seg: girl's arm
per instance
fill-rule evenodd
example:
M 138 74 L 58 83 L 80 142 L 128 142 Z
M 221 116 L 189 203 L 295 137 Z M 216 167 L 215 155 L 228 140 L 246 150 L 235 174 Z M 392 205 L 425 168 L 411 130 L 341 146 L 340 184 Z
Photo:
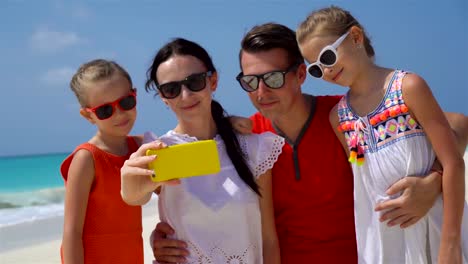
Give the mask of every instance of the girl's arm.
M 148 164 L 158 157 L 154 156 L 146 156 L 145 154 L 148 149 L 159 149 L 164 147 L 163 143 L 155 141 L 142 145 L 137 151 L 131 154 L 130 158 L 126 161 L 121 169 L 121 195 L 123 200 L 130 205 L 142 205 L 147 203 L 150 199 L 153 192 L 164 183 L 174 184 L 178 183 L 178 180 L 163 182 L 153 182 L 150 177 L 153 173 L 153 170 L 148 169 Z
M 458 151 L 455 137 L 451 130 L 448 122 L 425 81 L 420 77 L 414 74 L 409 74 L 403 79 L 402 90 L 404 99 L 412 115 L 423 128 L 431 143 L 439 161 L 443 168 L 442 184 L 444 205 L 443 222 L 441 233 L 441 240 L 438 263 L 460 263 L 461 259 L 460 238 L 461 240 L 461 225 L 464 203 L 464 163 L 463 158 Z
M 84 253 L 82 237 L 89 193 L 94 179 L 94 163 L 92 155 L 88 150 L 78 150 L 75 154 L 70 165 L 67 178 L 65 198 L 64 221 L 63 241 L 62 242 L 64 263 L 69 264 L 84 263 Z
M 349 157 L 349 149 L 347 145 L 346 140 L 344 136 L 343 132 L 339 131 L 338 129 L 339 123 L 338 110 L 338 105 L 335 105 L 329 114 L 329 121 L 336 136 L 339 140 L 348 157 Z
M 261 214 L 262 234 L 263 246 L 263 263 L 274 264 L 279 264 L 281 260 L 280 257 L 280 251 L 278 238 L 277 236 L 274 215 L 272 192 L 272 179 L 271 170 L 267 170 L 266 172 L 258 177 L 257 182 L 260 191 L 261 197 L 259 197 L 259 201 Z

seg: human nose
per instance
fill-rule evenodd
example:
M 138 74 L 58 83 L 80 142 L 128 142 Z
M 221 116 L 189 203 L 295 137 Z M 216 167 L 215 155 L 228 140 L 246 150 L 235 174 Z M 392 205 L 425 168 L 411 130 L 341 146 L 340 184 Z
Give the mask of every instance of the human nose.
M 323 69 L 324 73 L 328 74 L 333 73 L 334 69 L 333 71 L 333 67 L 328 67 L 324 66 Z
M 112 104 L 113 111 L 113 115 L 117 116 L 124 112 L 124 110 L 122 110 L 120 106 L 116 104 L 114 104 L 113 106 Z
M 333 74 L 334 72 L 333 66 L 331 67 L 322 66 L 323 72 L 323 73 L 325 76 L 329 76 Z
M 265 84 L 263 79 L 261 78 L 259 78 L 258 84 L 257 95 L 260 97 L 265 94 L 269 92 L 270 92 L 269 87 Z
M 193 92 L 184 84 L 181 84 L 181 89 L 180 96 L 183 98 L 190 96 Z

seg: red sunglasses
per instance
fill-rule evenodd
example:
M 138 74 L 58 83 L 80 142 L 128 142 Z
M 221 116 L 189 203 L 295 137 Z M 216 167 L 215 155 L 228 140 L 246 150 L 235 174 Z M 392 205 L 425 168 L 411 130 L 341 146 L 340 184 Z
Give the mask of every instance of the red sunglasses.
M 121 110 L 126 111 L 132 110 L 136 105 L 136 89 L 132 89 L 132 92 L 128 95 L 122 97 L 112 102 L 103 104 L 92 108 L 85 108 L 85 110 L 89 112 L 93 112 L 97 117 L 100 120 L 104 120 L 109 118 L 113 115 L 115 107 L 117 107 L 118 106 Z

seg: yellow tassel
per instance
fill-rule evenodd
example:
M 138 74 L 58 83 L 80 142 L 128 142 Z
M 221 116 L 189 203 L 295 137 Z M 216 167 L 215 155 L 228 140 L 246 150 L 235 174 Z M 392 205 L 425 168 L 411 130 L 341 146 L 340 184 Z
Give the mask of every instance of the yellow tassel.
M 357 153 L 353 148 L 350 152 L 350 155 L 348 160 L 351 164 L 352 163 L 356 162 L 357 154 Z
M 364 157 L 360 158 L 358 158 L 356 162 L 358 166 L 362 166 L 364 163 Z
M 363 147 L 358 147 L 357 159 L 355 160 L 357 160 L 357 164 L 358 166 L 362 166 L 364 162 L 364 152 L 362 148 Z

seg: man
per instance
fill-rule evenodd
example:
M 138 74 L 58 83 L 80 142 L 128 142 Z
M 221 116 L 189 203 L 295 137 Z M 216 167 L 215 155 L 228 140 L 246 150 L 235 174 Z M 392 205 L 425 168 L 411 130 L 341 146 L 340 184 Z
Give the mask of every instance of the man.
M 313 96 L 302 93 L 301 87 L 306 77 L 306 67 L 296 41 L 295 34 L 292 30 L 282 25 L 269 23 L 255 27 L 246 34 L 241 43 L 239 58 L 242 71 L 237 78 L 243 89 L 249 92 L 250 99 L 259 112 L 252 116 L 254 133 L 271 131 L 284 137 L 288 143 L 283 148 L 282 153 L 273 168 L 273 195 L 277 232 L 280 243 L 282 263 L 356 263 L 357 259 L 354 227 L 353 204 L 353 177 L 345 154 L 328 121 L 329 111 L 339 101 L 340 96 Z M 439 194 L 441 184 L 440 173 L 433 172 L 424 178 L 409 177 L 396 183 L 390 190 L 394 193 L 404 192 L 399 198 L 377 205 L 377 209 L 387 211 L 381 218 L 392 225 L 409 226 L 425 215 Z M 184 249 L 184 242 L 165 238 L 166 234 L 170 234 L 174 231 L 165 223 L 159 223 L 155 231 L 153 248 L 155 256 L 159 263 L 183 263 L 183 256 L 190 253 Z

